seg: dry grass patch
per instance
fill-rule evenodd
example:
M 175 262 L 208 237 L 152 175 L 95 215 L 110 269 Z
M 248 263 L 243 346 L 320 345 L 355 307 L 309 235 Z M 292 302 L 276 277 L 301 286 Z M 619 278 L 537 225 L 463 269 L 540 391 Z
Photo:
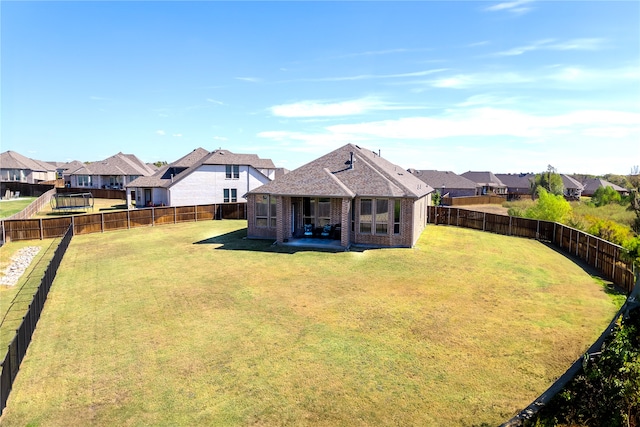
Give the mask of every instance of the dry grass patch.
M 328 425 L 446 425 L 499 424 L 535 398 L 592 343 L 616 311 L 616 304 L 590 276 L 566 258 L 538 242 L 449 227 L 428 227 L 415 249 L 393 249 L 340 253 L 304 251 L 290 253 L 267 242 L 243 240 L 245 221 L 210 221 L 75 237 L 64 260 L 4 416 L 2 425 Z

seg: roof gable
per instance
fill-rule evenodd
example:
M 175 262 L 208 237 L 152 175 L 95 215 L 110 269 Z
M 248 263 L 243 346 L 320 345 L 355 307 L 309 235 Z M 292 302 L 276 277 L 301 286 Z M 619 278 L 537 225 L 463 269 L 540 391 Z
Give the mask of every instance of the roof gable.
M 421 170 L 409 169 L 409 172 L 435 189 L 445 187 L 445 189 L 475 189 L 479 186 L 475 182 L 470 180 L 451 171 Z

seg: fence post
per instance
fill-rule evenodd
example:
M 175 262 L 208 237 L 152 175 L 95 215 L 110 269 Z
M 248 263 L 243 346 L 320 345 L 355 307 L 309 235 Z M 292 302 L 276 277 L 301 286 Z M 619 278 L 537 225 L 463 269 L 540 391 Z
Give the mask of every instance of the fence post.
M 127 229 L 130 229 L 130 211 L 131 210 L 127 209 Z
M 587 242 L 586 259 L 587 263 L 589 263 L 589 259 L 590 245 L 590 236 L 591 235 L 587 234 Z
M 537 220 L 536 235 L 536 240 L 540 240 L 539 235 L 539 230 L 540 220 Z
M 459 226 L 459 215 L 460 209 L 457 209 L 456 222 L 456 226 Z
M 483 212 L 483 226 L 482 230 L 485 231 L 486 216 L 486 212 Z
M 512 234 L 512 218 L 514 217 L 510 216 L 509 217 L 509 224 L 508 235 L 511 236 Z
M 177 208 L 178 207 L 174 206 L 174 224 L 177 223 Z
M 555 245 L 557 245 L 556 229 L 557 223 L 555 222 L 554 221 L 553 238 L 552 240 Z
M 152 226 L 156 225 L 155 224 L 155 208 L 153 207 L 151 207 L 152 213 Z
M 40 233 L 40 240 L 42 240 L 44 239 L 43 232 L 43 223 L 42 218 L 39 219 Z
M 570 227 L 569 245 L 568 248 L 568 252 L 571 253 L 571 247 L 572 241 L 573 235 L 572 237 L 573 231 L 572 227 L 571 229 Z
M 101 213 L 101 232 L 104 232 L 104 213 Z
M 576 241 L 576 256 L 580 255 L 579 254 L 579 240 L 580 232 L 577 232 Z
M 599 238 L 596 242 L 596 250 L 595 263 L 595 267 L 598 268 L 598 263 L 599 245 Z

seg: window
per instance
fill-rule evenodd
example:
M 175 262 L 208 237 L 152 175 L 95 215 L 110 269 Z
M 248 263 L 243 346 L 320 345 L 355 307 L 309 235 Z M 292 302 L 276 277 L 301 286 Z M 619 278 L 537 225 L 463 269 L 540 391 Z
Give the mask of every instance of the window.
M 272 228 L 276 228 L 276 220 L 277 216 L 276 209 L 277 209 L 276 204 L 276 199 L 274 196 L 270 196 L 270 207 L 269 211 L 270 223 L 270 227 Z
M 313 198 L 305 197 L 303 200 L 303 219 L 304 224 L 311 224 L 315 227 L 322 227 L 325 225 L 330 224 L 331 220 L 331 198 Z
M 3 179 L 7 180 L 8 181 L 26 181 L 25 171 L 21 169 L 5 169 L 5 170 L 3 174 Z
M 401 201 L 399 200 L 395 200 L 394 205 L 394 234 L 400 234 L 400 219 L 401 205 Z
M 92 176 L 90 175 L 78 175 L 77 178 L 77 183 L 78 187 L 88 187 L 92 186 Z
M 226 179 L 239 179 L 239 165 L 226 165 Z
M 387 235 L 389 228 L 389 199 L 361 199 L 360 202 L 359 232 L 363 234 L 368 234 Z M 398 223 L 398 231 L 399 229 L 399 200 L 394 205 L 394 231 L 395 233 L 396 218 Z
M 372 199 L 361 199 L 360 206 L 360 233 L 367 234 L 371 234 L 372 222 Z
M 223 192 L 223 202 L 226 203 L 232 202 L 233 203 L 237 202 L 237 189 L 224 189 Z
M 321 227 L 325 225 L 330 223 L 331 215 L 330 216 L 331 210 L 331 204 L 329 198 L 319 198 L 318 201 L 318 226 Z
M 256 195 L 256 227 L 266 227 L 275 228 L 277 215 L 276 208 L 276 197 L 267 195 Z
M 388 230 L 388 225 L 389 213 L 388 211 L 389 203 L 388 199 L 376 199 L 375 226 L 375 234 L 381 234 L 386 235 Z

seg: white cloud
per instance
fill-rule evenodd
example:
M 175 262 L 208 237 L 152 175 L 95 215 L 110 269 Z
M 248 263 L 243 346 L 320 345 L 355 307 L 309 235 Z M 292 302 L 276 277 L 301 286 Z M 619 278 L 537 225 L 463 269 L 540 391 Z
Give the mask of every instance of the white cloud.
M 527 12 L 531 10 L 527 5 L 533 1 L 531 0 L 515 0 L 517 1 L 506 2 L 502 2 L 486 8 L 483 10 L 488 11 L 507 11 L 511 13 L 518 14 L 522 14 Z
M 163 136 L 167 133 L 163 130 L 157 130 L 155 133 L 158 135 Z
M 478 108 L 453 110 L 438 116 L 428 117 L 411 117 L 398 119 L 347 124 L 340 124 L 328 126 L 316 133 L 281 131 L 262 132 L 257 136 L 281 142 L 304 142 L 310 145 L 355 141 L 376 141 L 382 139 L 398 140 L 402 141 L 413 140 L 421 141 L 452 137 L 497 137 L 502 136 L 542 140 L 563 135 L 615 136 L 619 137 L 639 134 L 640 113 L 606 110 L 585 110 L 546 116 L 530 114 L 514 110 L 491 108 Z
M 262 81 L 262 79 L 254 77 L 235 77 L 236 80 L 239 80 L 253 83 L 257 83 Z
M 179 133 L 175 134 L 172 134 L 173 137 L 182 137 L 183 135 Z
M 206 101 L 210 103 L 213 103 L 219 105 L 223 105 L 225 104 L 221 101 L 215 100 L 216 99 L 207 98 Z
M 212 139 L 219 141 L 228 141 L 228 138 L 220 136 L 213 136 Z
M 466 74 L 462 74 L 436 79 L 429 82 L 431 86 L 439 88 L 450 88 L 459 89 L 496 84 L 501 85 L 519 83 L 528 83 L 533 81 L 533 78 L 514 72 L 505 72 L 503 73 L 488 73 Z
M 309 100 L 288 104 L 277 105 L 270 107 L 271 113 L 275 116 L 293 118 L 328 117 L 359 115 L 378 110 L 396 110 L 419 109 L 424 108 L 419 106 L 406 106 L 395 104 L 385 102 L 373 97 L 367 97 L 359 99 L 346 101 L 334 102 L 315 100 Z
M 413 72 L 390 74 L 368 74 L 348 76 L 324 77 L 298 79 L 294 81 L 313 82 L 326 82 L 351 81 L 381 79 L 394 79 L 425 76 L 446 71 L 449 70 L 445 68 L 441 68 L 437 69 L 432 69 Z
M 576 50 L 593 51 L 603 49 L 605 40 L 598 38 L 580 38 L 557 42 L 553 39 L 547 39 L 536 41 L 530 44 L 513 48 L 503 51 L 494 53 L 495 56 L 514 56 L 521 55 L 527 52 L 542 50 L 552 50 L 559 51 Z

